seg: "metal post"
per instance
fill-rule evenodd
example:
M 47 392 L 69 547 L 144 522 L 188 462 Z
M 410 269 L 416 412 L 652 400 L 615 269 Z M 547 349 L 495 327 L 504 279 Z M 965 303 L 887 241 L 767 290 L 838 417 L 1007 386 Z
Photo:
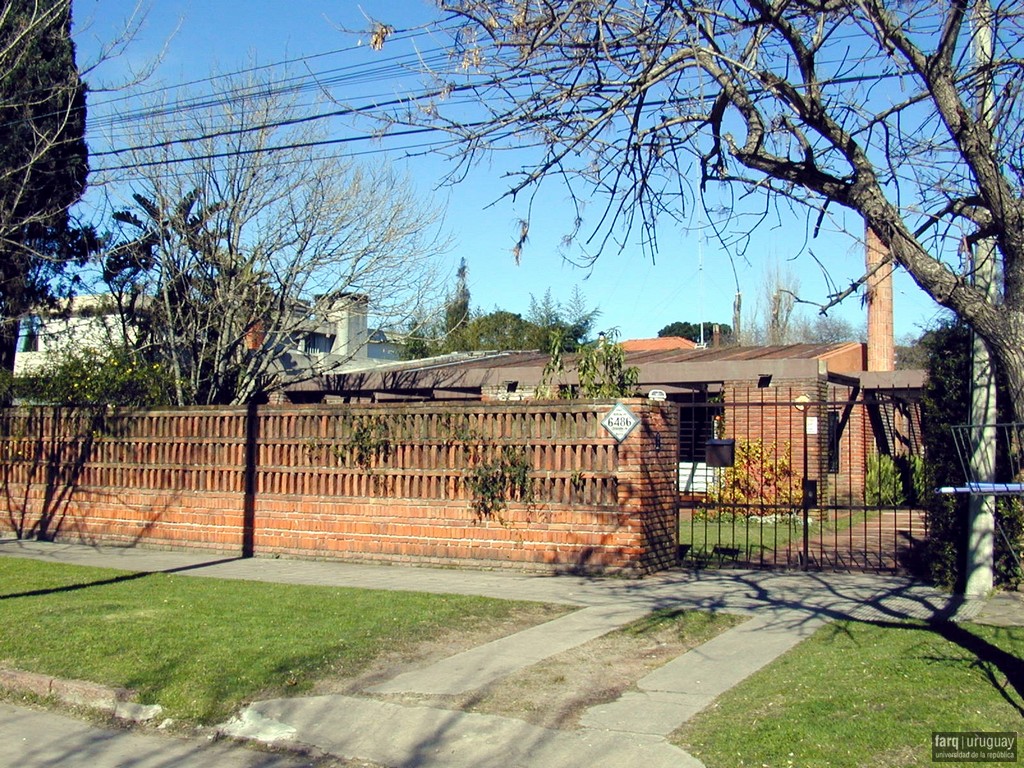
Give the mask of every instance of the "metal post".
M 802 554 L 803 570 L 809 570 L 809 538 L 810 510 L 817 506 L 817 480 L 809 477 L 809 456 L 808 441 L 811 435 L 817 435 L 817 417 L 812 423 L 810 414 L 805 414 L 804 420 L 803 453 L 802 507 L 803 513 L 803 550 Z M 814 429 L 810 428 L 814 424 Z
M 243 521 L 241 549 L 241 557 L 246 558 L 254 557 L 255 529 L 255 511 L 257 486 L 259 429 L 259 411 L 256 402 L 250 402 L 246 410 L 245 425 L 245 457 L 244 476 Z

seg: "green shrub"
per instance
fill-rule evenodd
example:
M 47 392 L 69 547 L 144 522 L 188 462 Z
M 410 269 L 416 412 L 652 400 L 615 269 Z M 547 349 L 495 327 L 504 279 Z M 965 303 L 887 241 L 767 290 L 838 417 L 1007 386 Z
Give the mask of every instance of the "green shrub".
M 104 349 L 86 349 L 67 352 L 56 357 L 42 370 L 32 375 L 15 377 L 13 391 L 16 397 L 31 404 L 70 406 L 104 406 L 151 407 L 166 404 L 170 385 L 170 375 L 161 365 L 143 360 L 132 350 L 121 348 Z
M 540 384 L 541 390 L 560 397 L 608 398 L 629 397 L 636 396 L 639 373 L 637 366 L 626 366 L 625 350 L 617 341 L 617 331 L 610 330 L 596 342 L 580 348 L 577 356 L 576 367 L 579 383 L 576 387 L 564 386 L 558 382 L 565 372 L 562 354 L 562 337 L 557 334 L 553 337 L 549 360 L 544 369 Z
M 15 380 L 12 374 L 5 369 L 0 369 L 0 406 L 5 406 L 10 404 L 14 396 L 15 384 Z
M 774 517 L 790 514 L 803 503 L 800 481 L 792 467 L 791 448 L 789 442 L 775 443 L 758 439 L 737 439 L 733 466 L 721 470 L 716 483 L 707 490 L 706 507 L 700 511 L 709 519 L 723 519 L 755 517 Z
M 921 455 L 912 454 L 898 457 L 894 460 L 901 479 L 904 495 L 904 503 L 913 506 L 920 506 L 927 501 L 932 490 L 933 484 L 924 459 Z
M 1024 540 L 1024 502 L 1019 498 L 1004 497 L 997 500 L 996 519 L 998 527 L 994 544 L 994 574 L 996 583 L 1015 589 L 1020 585 L 1024 577 L 1021 566 L 1021 545 Z
M 921 504 L 923 500 L 927 499 L 932 490 L 933 484 L 923 456 L 914 454 L 908 458 L 909 466 L 909 486 L 912 493 L 911 501 L 916 505 Z
M 902 506 L 906 501 L 903 476 L 892 456 L 885 454 L 875 454 L 868 457 L 865 490 L 865 501 L 868 506 Z

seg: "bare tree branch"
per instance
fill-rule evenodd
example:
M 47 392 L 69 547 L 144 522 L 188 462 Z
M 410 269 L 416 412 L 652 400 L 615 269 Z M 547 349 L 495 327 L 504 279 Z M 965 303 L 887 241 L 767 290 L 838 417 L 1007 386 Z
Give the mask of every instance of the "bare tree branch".
M 360 349 L 304 350 L 304 340 L 345 312 L 366 313 L 368 303 L 377 322 L 389 329 L 404 329 L 436 291 L 437 256 L 447 247 L 439 228 L 440 212 L 414 195 L 412 183 L 386 166 L 363 167 L 322 154 L 317 148 L 320 137 L 312 123 L 280 119 L 297 114 L 297 104 L 240 80 L 234 84 L 238 97 L 204 111 L 189 112 L 192 132 L 206 138 L 188 145 L 164 140 L 181 130 L 180 121 L 166 126 L 151 120 L 146 136 L 137 137 L 136 174 L 130 182 L 134 200 L 115 219 L 125 225 L 119 239 L 103 256 L 107 281 L 117 294 L 138 296 L 130 326 L 146 331 L 131 342 L 172 371 L 177 404 L 244 403 L 344 366 Z
M 495 150 L 522 150 L 528 159 L 508 183 L 513 195 L 553 177 L 565 179 L 570 193 L 600 212 L 586 225 L 600 247 L 636 234 L 653 251 L 661 218 L 685 221 L 688 202 L 679 180 L 691 179 L 703 197 L 736 186 L 729 205 L 717 207 L 717 232 L 744 232 L 764 218 L 767 206 L 751 208 L 749 193 L 817 218 L 832 205 L 856 214 L 855 238 L 869 225 L 894 259 L 932 297 L 961 316 L 988 342 L 1009 375 L 1019 417 L 1024 418 L 1024 85 L 1024 10 L 1010 0 L 992 1 L 995 57 L 976 62 L 971 52 L 970 8 L 974 0 L 887 2 L 880 0 L 669 0 L 657 3 L 629 0 L 520 2 L 516 0 L 438 0 L 439 7 L 461 23 L 452 39 L 452 67 L 429 73 L 432 82 L 476 97 L 471 107 L 434 100 L 427 108 L 377 116 L 384 122 L 413 122 L 441 129 L 452 137 L 448 152 L 468 164 Z M 976 290 L 958 262 L 961 242 L 985 236 L 994 239 L 1001 263 L 1001 295 L 994 301 Z M 975 98 L 979 83 L 990 84 L 997 99 L 982 120 Z

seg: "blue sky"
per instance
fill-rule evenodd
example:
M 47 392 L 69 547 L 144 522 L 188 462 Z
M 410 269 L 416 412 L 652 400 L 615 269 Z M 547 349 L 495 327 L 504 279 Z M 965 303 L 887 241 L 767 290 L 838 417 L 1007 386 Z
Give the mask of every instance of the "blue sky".
M 452 273 L 460 258 L 467 259 L 473 305 L 486 311 L 497 307 L 526 314 L 532 295 L 540 298 L 549 289 L 556 300 L 567 301 L 577 285 L 592 306 L 600 307 L 599 328 L 618 328 L 623 338 L 649 337 L 674 320 L 730 323 L 736 282 L 728 258 L 713 241 L 705 242 L 695 234 L 668 227 L 659 233 L 660 249 L 654 262 L 633 242 L 620 253 L 608 249 L 590 269 L 580 269 L 563 259 L 561 242 L 575 215 L 562 188 L 551 182 L 533 206 L 529 243 L 518 266 L 510 253 L 527 208 L 525 201 L 499 200 L 504 189 L 499 169 L 506 157 L 479 166 L 455 186 L 439 186 L 448 166 L 440 157 L 405 157 L 409 153 L 390 143 L 359 142 L 348 146 L 368 158 L 387 157 L 407 170 L 421 193 L 447 207 L 446 225 L 454 241 L 446 266 Z M 115 81 L 164 50 L 163 62 L 143 91 L 208 77 L 212 69 L 231 73 L 256 61 L 262 64 L 341 51 L 300 65 L 314 69 L 360 61 L 373 54 L 348 29 L 366 29 L 368 16 L 403 29 L 431 17 L 428 0 L 365 0 L 359 4 L 342 0 L 153 0 L 146 22 L 125 55 L 105 65 L 89 79 L 92 86 Z M 767 265 L 776 263 L 799 279 L 801 296 L 822 301 L 830 289 L 805 247 L 805 221 L 795 216 L 762 226 L 749 246 L 748 261 L 737 264 L 745 309 L 755 308 Z M 128 4 L 111 0 L 75 0 L 75 19 L 80 65 L 94 56 L 99 42 L 113 39 Z M 826 233 L 810 243 L 810 251 L 831 270 L 831 278 L 841 286 L 856 278 L 863 263 L 859 221 L 849 217 L 845 223 L 853 235 L 840 232 Z M 937 317 L 939 308 L 903 274 L 896 275 L 896 336 L 917 335 Z M 865 320 L 858 296 L 831 312 L 861 327 Z M 113 108 L 110 94 L 96 93 L 92 98 L 90 118 Z M 336 93 L 338 99 L 363 95 Z

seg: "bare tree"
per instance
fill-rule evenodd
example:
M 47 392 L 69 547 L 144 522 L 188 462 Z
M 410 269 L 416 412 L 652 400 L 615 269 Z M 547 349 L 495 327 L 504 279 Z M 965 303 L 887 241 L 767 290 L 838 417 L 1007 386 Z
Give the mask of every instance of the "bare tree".
M 753 343 L 771 345 L 798 344 L 827 344 L 856 341 L 862 338 L 865 334 L 848 321 L 835 315 L 808 312 L 807 304 L 798 299 L 800 292 L 800 279 L 790 262 L 769 261 L 765 266 L 764 273 L 754 312 L 747 322 Z
M 1017 417 L 1024 419 L 1024 158 L 1022 7 L 1011 0 L 992 3 L 993 59 L 979 62 L 971 53 L 970 3 L 964 0 L 887 3 L 880 0 L 595 0 L 438 0 L 454 31 L 452 68 L 436 73 L 435 100 L 384 119 L 431 124 L 450 131 L 465 163 L 489 149 L 530 147 L 536 152 L 510 184 L 509 194 L 525 192 L 551 176 L 564 180 L 577 200 L 604 199 L 594 232 L 639 226 L 654 248 L 659 217 L 685 218 L 687 204 L 710 190 L 725 195 L 726 204 L 710 206 L 719 234 L 744 233 L 782 208 L 806 209 L 813 229 L 844 209 L 855 214 L 855 236 L 870 226 L 891 255 L 929 295 L 964 319 L 986 342 L 1007 374 Z M 991 298 L 972 284 L 961 250 L 986 237 L 994 241 L 1001 267 L 998 297 Z M 859 289 L 854 284 L 823 301 L 826 306 Z M 997 95 L 987 104 L 976 95 L 983 90 Z
M 790 266 L 783 266 L 777 261 L 766 263 L 754 315 L 746 324 L 757 343 L 772 345 L 796 343 L 798 339 L 794 327 L 794 314 L 797 304 L 796 298 L 800 289 L 800 281 Z
M 862 341 L 866 336 L 866 329 L 858 327 L 844 318 L 833 315 L 823 315 L 816 313 L 811 317 L 801 316 L 795 321 L 795 339 L 805 343 L 828 344 L 847 342 Z
M 124 325 L 141 351 L 170 370 L 176 388 L 171 399 L 180 404 L 246 403 L 298 381 L 334 370 L 358 352 L 353 348 L 309 349 L 303 343 L 316 329 L 351 311 L 364 316 L 370 302 L 374 318 L 386 327 L 404 328 L 436 286 L 433 266 L 446 245 L 438 227 L 440 211 L 415 197 L 412 183 L 386 166 L 361 167 L 322 148 L 325 137 L 302 118 L 302 105 L 275 94 L 264 82 L 235 80 L 226 96 L 206 109 L 159 110 L 125 162 L 132 201 L 114 216 L 122 230 L 102 258 L 105 277 L 128 319 Z

